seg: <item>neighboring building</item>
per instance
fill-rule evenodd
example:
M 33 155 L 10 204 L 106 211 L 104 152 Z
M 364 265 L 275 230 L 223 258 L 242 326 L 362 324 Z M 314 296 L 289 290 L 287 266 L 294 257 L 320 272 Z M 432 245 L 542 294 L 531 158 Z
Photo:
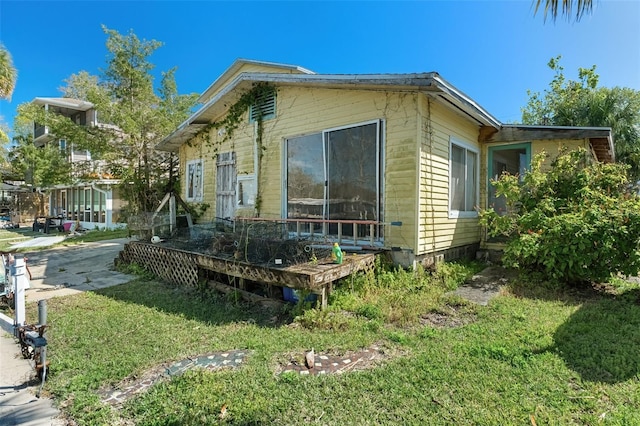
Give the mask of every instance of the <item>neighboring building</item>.
M 307 236 L 322 234 L 330 240 L 340 239 L 344 244 L 369 245 L 389 250 L 396 262 L 406 266 L 475 254 L 483 240 L 476 208 L 496 203 L 488 179 L 504 170 L 522 173 L 530 165 L 531 156 L 543 149 L 553 155 L 562 147 L 587 149 L 597 161 L 613 162 L 613 146 L 610 129 L 504 125 L 474 101 L 435 73 L 352 75 L 321 75 L 296 66 L 237 59 L 200 97 L 201 108 L 158 145 L 157 149 L 180 153 L 184 201 L 209 203 L 208 219 L 250 217 L 293 222 L 288 230 Z M 256 100 L 232 135 L 214 123 L 223 121 L 231 106 L 261 82 L 276 87 L 273 96 Z
M 9 182 L 5 181 L 0 184 L 0 227 L 10 227 L 19 226 L 21 223 L 33 221 L 33 218 L 37 216 L 43 207 L 45 201 L 41 194 L 35 193 L 29 188 L 25 187 L 22 182 L 17 182 L 13 181 Z
M 100 171 L 101 163 L 91 158 L 91 153 L 85 150 L 78 150 L 73 141 L 64 139 L 50 133 L 48 126 L 34 123 L 34 146 L 40 147 L 50 144 L 56 144 L 61 151 L 65 152 L 71 167 L 72 178 L 74 183 L 70 185 L 60 185 L 49 188 L 38 188 L 49 194 L 49 203 L 45 215 L 62 218 L 67 221 L 78 221 L 81 227 L 85 229 L 104 228 L 110 229 L 126 225 L 119 222 L 121 209 L 125 203 L 120 199 L 118 188 L 119 180 L 112 177 L 106 173 Z M 92 103 L 68 98 L 46 98 L 38 97 L 32 101 L 35 105 L 40 105 L 47 110 L 67 117 L 78 125 L 89 126 L 102 126 L 98 120 L 98 114 Z

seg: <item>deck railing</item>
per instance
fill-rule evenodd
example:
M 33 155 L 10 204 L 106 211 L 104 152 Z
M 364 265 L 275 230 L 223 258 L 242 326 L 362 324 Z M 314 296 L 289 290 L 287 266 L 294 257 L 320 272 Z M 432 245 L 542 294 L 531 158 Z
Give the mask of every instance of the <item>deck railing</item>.
M 261 218 L 243 218 L 239 217 L 235 219 L 235 227 L 238 228 L 239 224 L 254 222 L 258 222 L 278 224 L 282 224 L 284 229 L 288 234 L 290 238 L 304 238 L 312 240 L 320 240 L 326 242 L 348 243 L 360 247 L 370 246 L 371 247 L 381 247 L 384 242 L 384 227 L 387 225 L 400 226 L 401 222 L 384 223 L 376 221 L 366 220 L 331 220 L 300 218 L 275 219 Z

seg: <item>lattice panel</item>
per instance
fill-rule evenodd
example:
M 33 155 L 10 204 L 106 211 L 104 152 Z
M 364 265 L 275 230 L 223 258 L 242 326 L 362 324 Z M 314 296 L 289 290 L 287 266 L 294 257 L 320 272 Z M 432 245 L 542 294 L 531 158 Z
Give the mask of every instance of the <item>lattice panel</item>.
M 125 262 L 132 263 L 136 263 L 143 266 L 155 275 L 166 281 L 179 285 L 196 286 L 198 282 L 198 268 L 193 254 L 188 253 L 172 249 L 166 249 L 160 246 L 146 243 L 134 242 L 126 243 L 121 257 Z

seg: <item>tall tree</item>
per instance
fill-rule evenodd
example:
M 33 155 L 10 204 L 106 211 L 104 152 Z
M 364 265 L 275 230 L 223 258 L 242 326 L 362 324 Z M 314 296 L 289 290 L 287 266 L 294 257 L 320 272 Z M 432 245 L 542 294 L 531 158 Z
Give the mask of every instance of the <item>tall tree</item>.
M 61 90 L 64 96 L 91 102 L 98 111 L 99 122 L 107 126 L 92 127 L 80 126 L 62 116 L 50 113 L 37 105 L 27 104 L 20 105 L 17 120 L 22 123 L 35 122 L 46 124 L 52 134 L 72 141 L 77 148 L 90 150 L 93 159 L 101 160 L 101 168 L 122 181 L 121 193 L 128 202 L 127 213 L 135 214 L 156 209 L 159 200 L 175 183 L 178 163 L 173 155 L 156 151 L 154 147 L 162 138 L 188 117 L 198 95 L 178 95 L 174 76 L 175 68 L 162 74 L 162 80 L 156 94 L 152 72 L 155 66 L 148 59 L 162 43 L 152 40 L 141 40 L 131 31 L 126 36 L 103 26 L 103 30 L 107 36 L 106 46 L 108 51 L 107 65 L 101 78 L 82 71 L 69 77 Z M 46 150 L 33 150 L 26 138 L 21 138 L 20 147 L 13 159 L 16 168 L 31 166 L 38 168 L 32 175 L 37 186 L 68 182 L 70 173 L 48 174 L 46 164 L 56 164 L 57 160 Z
M 172 176 L 176 162 L 171 160 L 172 156 L 154 150 L 154 146 L 167 134 L 187 117 L 196 99 L 196 95 L 178 95 L 174 77 L 175 69 L 164 73 L 158 95 L 154 91 L 152 71 L 155 67 L 148 59 L 162 44 L 156 40 L 140 40 L 132 31 L 126 36 L 102 26 L 107 36 L 107 46 L 109 56 L 103 82 L 111 96 L 111 108 L 107 115 L 112 123 L 120 129 L 121 135 L 123 160 L 122 177 L 128 184 L 123 187 L 124 193 L 129 202 L 129 210 L 132 214 L 153 210 L 168 187 L 167 179 Z
M 16 85 L 17 77 L 17 71 L 13 63 L 12 57 L 9 51 L 0 42 L 0 99 L 10 100 Z M 4 122 L 0 121 L 0 142 L 8 142 L 8 137 L 4 129 Z
M 534 14 L 537 14 L 544 2 L 543 15 L 545 22 L 549 15 L 555 22 L 559 13 L 565 16 L 570 20 L 574 17 L 577 22 L 586 14 L 591 13 L 593 8 L 593 0 L 534 0 L 535 4 L 535 9 Z
M 590 68 L 578 68 L 578 80 L 570 80 L 566 78 L 558 56 L 550 60 L 548 66 L 556 73 L 544 94 L 528 91 L 529 99 L 528 103 L 522 110 L 522 120 L 523 124 L 542 125 L 599 127 L 611 127 L 614 141 L 617 161 L 630 165 L 630 175 L 637 180 L 640 176 L 640 91 L 619 87 L 607 88 L 598 86 L 599 77 L 595 65 Z
M 17 71 L 13 64 L 12 56 L 6 48 L 0 43 L 0 98 L 10 100 L 14 90 L 17 79 Z

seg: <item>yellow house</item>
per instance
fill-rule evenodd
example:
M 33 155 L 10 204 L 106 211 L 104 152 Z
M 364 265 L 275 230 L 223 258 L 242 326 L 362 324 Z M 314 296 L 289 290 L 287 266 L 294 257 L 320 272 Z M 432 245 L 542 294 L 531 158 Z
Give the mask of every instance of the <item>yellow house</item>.
M 562 147 L 586 147 L 597 161 L 614 161 L 611 129 L 505 125 L 436 73 L 348 75 L 318 74 L 297 66 L 239 59 L 208 87 L 200 97 L 201 107 L 158 145 L 157 149 L 180 153 L 182 198 L 189 203 L 206 203 L 211 205 L 201 220 L 256 218 L 290 222 L 289 230 L 305 235 L 319 235 L 356 246 L 368 245 L 390 251 L 395 261 L 404 266 L 474 255 L 482 240 L 477 208 L 496 204 L 488 179 L 504 170 L 520 174 L 528 167 L 532 155 L 543 149 L 553 155 Z

